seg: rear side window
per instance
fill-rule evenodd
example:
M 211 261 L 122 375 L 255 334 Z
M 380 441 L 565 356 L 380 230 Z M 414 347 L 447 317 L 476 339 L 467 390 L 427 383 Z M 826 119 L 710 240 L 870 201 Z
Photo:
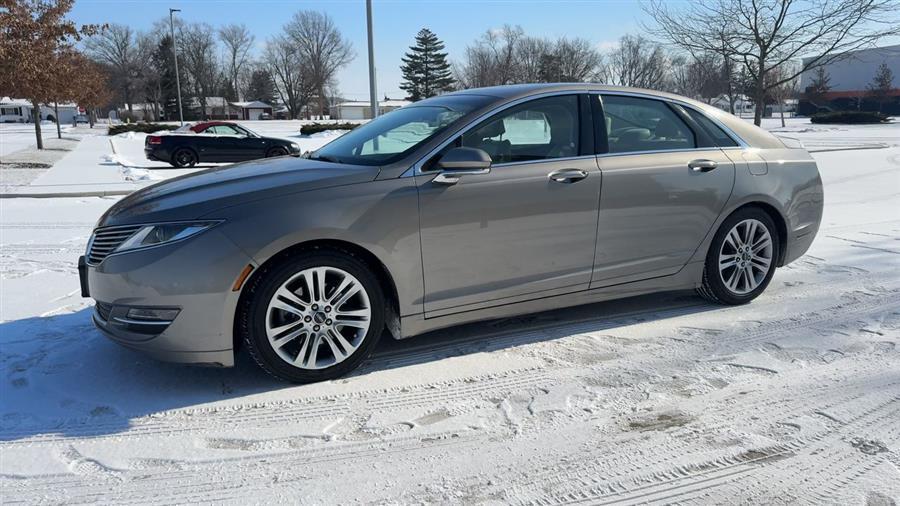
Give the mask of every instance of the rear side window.
M 694 133 L 689 127 L 667 104 L 658 100 L 612 95 L 603 95 L 602 100 L 604 118 L 610 153 L 620 153 L 650 151 L 659 151 L 696 148 L 697 144 Z
M 684 109 L 716 143 L 720 147 L 727 147 L 738 146 L 738 143 L 710 119 L 700 112 L 688 107 L 684 107 Z

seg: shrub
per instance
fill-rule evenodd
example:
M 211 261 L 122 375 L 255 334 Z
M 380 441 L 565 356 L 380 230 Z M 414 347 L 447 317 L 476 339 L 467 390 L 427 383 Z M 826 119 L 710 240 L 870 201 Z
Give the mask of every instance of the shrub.
M 878 112 L 868 111 L 836 111 L 832 112 L 826 112 L 813 114 L 810 118 L 812 123 L 821 124 L 871 124 L 884 123 L 888 121 L 888 116 Z
M 164 130 L 168 130 L 170 131 L 179 128 L 177 125 L 173 125 L 156 123 L 134 123 L 113 125 L 109 127 L 108 134 L 109 136 L 120 134 L 120 133 L 131 132 L 152 133 Z
M 355 123 L 343 122 L 345 123 L 313 123 L 302 125 L 300 131 L 301 135 L 310 135 L 312 134 L 330 130 L 351 130 L 361 125 Z

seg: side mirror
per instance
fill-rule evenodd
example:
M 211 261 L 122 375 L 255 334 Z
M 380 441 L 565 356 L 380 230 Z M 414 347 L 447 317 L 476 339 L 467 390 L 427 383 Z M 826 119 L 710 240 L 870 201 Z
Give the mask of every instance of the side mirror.
M 439 159 L 436 166 L 441 172 L 432 180 L 434 183 L 451 185 L 457 183 L 463 175 L 477 175 L 489 173 L 492 162 L 491 156 L 482 149 L 466 147 L 458 147 L 450 150 Z

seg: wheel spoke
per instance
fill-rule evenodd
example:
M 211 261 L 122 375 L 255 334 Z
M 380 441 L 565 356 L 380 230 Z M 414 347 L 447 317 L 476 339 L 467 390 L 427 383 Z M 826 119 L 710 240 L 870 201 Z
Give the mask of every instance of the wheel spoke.
M 299 307 L 300 310 L 303 311 L 307 310 L 308 304 L 299 298 L 295 293 L 288 289 L 284 285 L 276 291 L 275 297 L 280 298 L 287 302 Z
M 720 271 L 730 267 L 736 265 L 737 261 L 737 255 L 724 255 L 720 255 L 719 261 L 720 263 Z
M 269 337 L 273 339 L 277 338 L 285 333 L 285 332 L 294 330 L 299 327 L 303 326 L 303 320 L 297 320 L 281 326 L 272 328 L 267 326 L 266 332 Z
M 332 339 L 336 340 L 339 345 L 348 353 L 351 353 L 356 347 L 350 344 L 340 332 L 330 330 L 328 332 Z
M 281 310 L 299 316 L 303 316 L 303 311 L 276 298 L 273 298 L 270 304 L 270 308 L 280 309 Z
M 744 245 L 753 244 L 757 229 L 757 222 L 754 220 L 749 222 L 746 226 L 746 233 L 743 243 L 744 241 Z
M 736 251 L 738 250 L 739 246 L 739 239 L 737 235 L 736 229 L 732 229 L 726 236 L 725 241 L 730 246 Z
M 333 300 L 331 304 L 334 309 L 337 310 L 341 307 L 352 297 L 362 289 L 360 283 L 352 282 L 350 287 L 341 295 L 340 295 Z
M 307 335 L 308 333 L 305 328 L 301 328 L 284 336 L 280 338 L 276 339 L 272 341 L 272 345 L 276 348 L 281 348 L 286 344 L 294 340 L 298 337 L 302 335 Z
M 740 270 L 738 268 L 734 268 L 728 280 L 725 282 L 729 289 L 733 291 L 737 291 L 737 287 L 738 279 L 739 278 L 738 274 Z
M 771 240 L 768 235 L 764 235 L 760 240 L 751 247 L 751 252 L 755 255 L 772 245 L 771 244 Z
M 326 275 L 327 271 L 326 268 L 316 268 L 315 271 L 315 276 L 317 280 L 316 296 L 316 300 L 321 301 L 325 301 L 326 296 L 325 292 L 326 288 Z
M 307 359 L 303 364 L 305 368 L 310 369 L 315 369 L 318 356 L 318 350 L 322 339 L 320 334 L 315 334 L 311 341 L 310 348 L 308 352 L 309 355 Z M 298 358 L 300 357 L 298 354 Z
M 336 361 L 339 362 L 346 358 L 346 354 L 338 345 L 333 337 L 331 331 L 321 336 L 322 338 L 327 344 L 331 350 Z

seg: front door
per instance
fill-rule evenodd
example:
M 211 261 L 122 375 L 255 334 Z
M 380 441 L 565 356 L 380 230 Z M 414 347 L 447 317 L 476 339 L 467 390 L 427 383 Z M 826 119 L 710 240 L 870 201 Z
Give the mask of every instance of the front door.
M 708 136 L 688 125 L 689 118 L 663 101 L 628 96 L 604 95 L 602 101 L 609 152 L 598 157 L 603 183 L 598 224 L 598 238 L 592 288 L 676 273 L 685 265 L 708 233 L 731 195 L 735 176 L 733 163 Z
M 492 157 L 493 165 L 489 174 L 463 176 L 457 184 L 449 186 L 432 182 L 436 173 L 427 164 L 422 174 L 417 176 L 425 291 L 424 305 L 427 317 L 561 293 L 587 288 L 590 280 L 597 228 L 597 212 L 601 180 L 589 135 L 585 136 L 579 121 L 579 96 L 570 94 L 537 99 L 514 106 L 498 113 L 464 134 L 449 145 L 481 148 Z

